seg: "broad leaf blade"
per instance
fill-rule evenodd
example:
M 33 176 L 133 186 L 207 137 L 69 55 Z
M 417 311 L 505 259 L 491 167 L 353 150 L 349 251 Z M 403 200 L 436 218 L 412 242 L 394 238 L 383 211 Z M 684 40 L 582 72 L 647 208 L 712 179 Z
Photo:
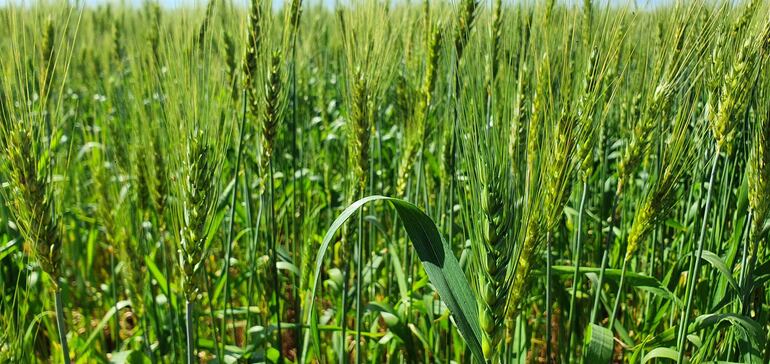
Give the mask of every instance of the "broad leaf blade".
M 595 324 L 591 324 L 586 328 L 585 341 L 585 362 L 590 363 L 608 363 L 611 361 L 614 347 L 614 341 L 612 333 L 609 329 L 603 327 Z
M 324 237 L 316 258 L 313 287 L 311 291 L 309 312 L 313 313 L 316 293 L 325 254 L 337 230 L 359 209 L 367 203 L 379 200 L 389 201 L 395 208 L 432 284 L 451 312 L 458 329 L 473 355 L 480 361 L 484 361 L 481 346 L 481 333 L 475 299 L 469 283 L 449 246 L 445 243 L 432 219 L 421 211 L 417 206 L 405 201 L 388 197 L 375 195 L 358 200 L 345 209 L 339 217 L 334 221 Z M 308 326 L 311 325 L 312 316 L 308 316 Z
M 445 243 L 432 220 L 414 205 L 403 200 L 389 199 L 396 209 L 430 280 L 453 315 L 456 324 L 473 354 L 479 359 L 483 361 L 483 355 L 481 349 L 481 332 L 478 320 L 478 312 L 474 296 L 469 283 L 449 246 Z

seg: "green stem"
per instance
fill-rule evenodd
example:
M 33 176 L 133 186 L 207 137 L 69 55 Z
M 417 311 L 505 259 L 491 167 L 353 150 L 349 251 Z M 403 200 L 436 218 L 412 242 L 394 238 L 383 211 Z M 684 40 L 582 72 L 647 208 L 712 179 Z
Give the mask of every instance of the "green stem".
M 748 247 L 751 242 L 750 234 L 752 221 L 752 212 L 754 211 L 749 210 L 746 220 L 744 230 L 741 269 L 739 279 L 739 284 L 743 294 L 742 305 L 741 311 L 745 313 L 748 306 L 748 301 L 747 301 L 749 289 L 748 284 L 748 274 L 750 258 L 749 255 L 750 253 Z
M 151 364 L 156 364 L 157 361 L 153 352 L 150 340 L 150 336 L 148 330 L 149 325 L 146 319 L 140 317 L 140 323 L 142 332 L 142 336 L 144 343 L 145 353 L 150 360 Z
M 221 353 L 225 351 L 227 328 L 227 313 L 230 297 L 229 276 L 230 262 L 232 251 L 232 234 L 234 227 L 236 198 L 239 185 L 239 176 L 242 153 L 245 130 L 246 114 L 246 91 L 244 90 L 242 94 L 242 116 L 240 126 L 233 185 L 230 198 L 230 210 L 229 212 L 230 220 L 228 224 L 227 234 L 225 242 L 225 259 L 222 273 L 224 281 L 224 308 L 221 332 L 222 332 Z
M 187 359 L 187 364 L 191 364 L 194 363 L 194 353 L 193 330 L 193 325 L 192 312 L 194 308 L 194 303 L 186 299 L 185 311 L 186 333 Z
M 575 331 L 577 318 L 575 314 L 576 302 L 576 293 L 578 288 L 580 263 L 582 248 L 582 223 L 585 206 L 585 202 L 587 194 L 588 185 L 585 180 L 582 187 L 581 198 L 578 211 L 577 224 L 575 255 L 574 262 L 575 270 L 573 276 L 573 287 L 570 299 L 569 318 L 569 331 L 567 343 L 567 353 L 571 353 L 571 349 L 573 337 Z
M 550 231 L 547 232 L 546 247 L 546 325 L 546 363 L 551 363 L 551 356 L 552 350 L 551 343 L 552 329 L 551 325 L 552 319 L 551 288 L 552 290 L 551 271 L 552 264 L 551 259 L 552 251 L 552 236 Z
M 165 342 L 170 344 L 174 349 L 171 353 L 171 357 L 172 361 L 177 360 L 178 351 L 179 347 L 178 346 L 179 340 L 177 340 L 178 334 L 181 334 L 179 324 L 179 319 L 176 310 L 172 305 L 168 305 L 168 316 L 170 319 L 172 327 L 171 330 L 171 342 L 164 338 Z M 159 245 L 161 254 L 161 258 L 165 277 L 171 277 L 171 273 L 170 273 L 165 242 L 164 236 L 166 231 L 161 222 L 161 226 L 159 230 Z M 171 290 L 171 279 L 167 279 L 165 292 L 167 292 L 170 296 Z
M 359 214 L 358 225 L 358 233 L 356 251 L 356 265 L 357 269 L 356 276 L 356 349 L 356 364 L 361 364 L 361 332 L 362 310 L 362 298 L 361 294 L 362 288 L 362 267 L 363 263 L 362 259 L 363 239 L 363 218 L 364 214 L 362 210 Z
M 120 342 L 120 318 L 118 312 L 118 298 L 117 294 L 118 286 L 115 270 L 115 262 L 114 249 L 110 248 L 110 266 L 112 281 L 112 297 L 116 314 L 114 316 L 114 323 L 115 327 L 113 331 L 114 339 L 114 343 L 115 347 L 118 347 Z
M 613 306 L 613 309 L 609 318 L 609 324 L 608 328 L 611 330 L 613 329 L 615 318 L 619 305 L 623 291 L 624 283 L 627 270 L 627 265 L 628 259 L 623 259 L 620 279 L 618 289 L 616 296 L 615 302 Z
M 710 174 L 706 197 L 706 203 L 700 232 L 698 242 L 697 251 L 694 264 L 689 275 L 689 282 L 686 289 L 686 303 L 685 310 L 683 314 L 683 319 L 680 324 L 678 343 L 677 347 L 678 351 L 677 363 L 680 364 L 683 362 L 686 343 L 686 336 L 688 323 L 693 300 L 693 293 L 697 279 L 702 257 L 703 245 L 709 213 L 711 205 L 711 198 L 715 174 L 719 158 L 719 148 L 717 147 L 714 155 L 713 162 Z
M 347 315 L 347 308 L 348 304 L 347 299 L 349 287 L 349 276 L 350 264 L 344 261 L 344 268 L 342 296 L 341 321 L 341 340 L 338 363 L 346 364 L 348 358 L 346 354 L 347 345 L 346 344 L 346 335 L 347 323 L 346 319 Z M 344 247 L 341 249 L 345 249 Z
M 598 281 L 595 290 L 595 297 L 590 319 L 590 323 L 595 323 L 599 307 L 601 293 L 601 289 L 607 265 L 609 250 L 610 250 L 613 238 L 613 230 L 615 214 L 615 209 L 617 208 L 618 200 L 621 198 L 617 192 L 613 199 L 612 207 L 610 210 L 610 219 L 608 229 L 609 229 L 606 243 L 602 258 L 600 271 Z
M 297 138 L 297 107 L 298 101 L 297 92 L 296 69 L 296 44 L 298 28 L 298 24 L 294 23 L 291 27 L 290 41 L 291 45 L 290 73 L 291 87 L 290 91 L 291 99 L 291 146 L 293 159 L 291 159 L 292 171 L 292 175 L 291 179 L 292 185 L 291 209 L 292 213 L 292 231 L 293 251 L 297 266 L 302 267 L 302 239 L 300 235 L 302 224 L 303 213 L 298 211 L 297 202 L 297 159 L 299 159 L 300 169 L 303 162 L 303 158 L 302 151 L 298 149 Z M 294 275 L 294 307 L 296 311 L 296 317 L 302 317 L 301 304 L 301 279 L 300 275 Z M 295 338 L 295 342 L 299 343 L 301 339 L 302 331 L 301 325 L 296 325 L 294 332 Z M 297 350 L 296 362 L 301 363 L 301 352 Z M 304 180 L 300 187 L 302 190 L 300 195 L 304 196 Z
M 247 292 L 246 296 L 247 308 L 250 309 L 253 305 L 253 289 L 256 272 L 256 258 L 259 224 L 261 217 L 262 204 L 259 205 L 257 216 L 257 223 L 253 222 L 251 202 L 248 184 L 245 182 L 249 180 L 249 169 L 244 167 L 244 174 L 242 186 L 243 190 L 242 194 L 244 202 L 247 218 L 247 224 L 253 226 L 252 231 L 248 234 L 249 246 L 247 250 L 248 258 L 249 275 L 247 282 Z M 246 327 L 252 327 L 252 313 L 246 314 Z M 246 337 L 247 341 L 251 335 L 247 329 Z
M 755 266 L 755 262 L 757 261 L 757 256 L 759 248 L 757 244 L 750 249 L 748 262 L 746 264 L 747 268 L 746 279 L 745 277 L 746 285 L 745 283 L 747 289 L 745 290 L 743 300 L 744 305 L 742 311 L 743 315 L 748 316 L 750 311 L 751 303 L 751 296 L 753 289 L 749 282 L 751 282 Z
M 456 156 L 457 136 L 459 113 L 457 105 L 461 95 L 459 67 L 460 69 L 460 55 L 455 60 L 454 78 L 455 84 L 454 95 L 453 120 L 451 134 L 450 154 L 451 162 L 451 167 L 449 171 L 450 175 L 449 207 L 450 211 L 449 218 L 449 229 L 448 242 L 451 248 L 453 243 L 454 227 L 454 197 L 456 181 L 456 164 L 457 160 Z
M 63 359 L 64 364 L 69 364 L 71 363 L 69 350 L 67 341 L 66 332 L 65 322 L 63 310 L 63 305 L 60 288 L 57 287 L 55 291 L 55 302 L 56 318 L 59 338 L 62 349 Z
M 271 230 L 269 234 L 270 240 L 271 262 L 271 267 L 273 279 L 274 301 L 274 307 L 277 323 L 277 340 L 279 356 L 278 362 L 283 364 L 281 319 L 280 298 L 280 288 L 277 265 L 278 258 L 275 235 L 276 230 L 274 198 L 274 170 L 272 161 L 272 157 L 268 160 L 269 178 L 270 189 L 269 192 L 269 205 Z

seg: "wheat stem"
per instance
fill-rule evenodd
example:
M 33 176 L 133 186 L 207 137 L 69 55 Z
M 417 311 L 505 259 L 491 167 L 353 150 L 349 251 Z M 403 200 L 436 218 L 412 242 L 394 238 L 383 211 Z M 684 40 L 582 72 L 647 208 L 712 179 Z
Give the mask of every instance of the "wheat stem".
M 236 154 L 236 158 L 235 169 L 233 174 L 234 178 L 233 186 L 231 191 L 230 200 L 229 222 L 226 234 L 225 247 L 225 259 L 222 271 L 224 282 L 224 313 L 225 319 L 222 320 L 222 326 L 221 330 L 222 334 L 221 352 L 225 353 L 225 347 L 227 330 L 226 325 L 227 321 L 226 316 L 230 299 L 229 273 L 232 250 L 232 233 L 234 228 L 235 214 L 235 207 L 237 194 L 239 183 L 239 177 L 245 131 L 246 115 L 246 94 L 244 90 L 242 98 L 242 115 L 239 127 L 239 136 Z
M 145 355 L 149 358 L 151 363 L 154 364 L 158 362 L 152 350 L 148 329 L 147 320 L 143 318 L 140 320 L 140 324 L 142 332 L 142 338 Z
M 573 337 L 576 327 L 576 322 L 577 316 L 575 315 L 576 301 L 576 293 L 579 287 L 580 271 L 580 264 L 582 248 L 582 225 L 588 186 L 587 182 L 584 179 L 581 195 L 577 218 L 577 226 L 574 264 L 575 268 L 573 276 L 573 287 L 570 298 L 569 319 L 569 331 L 567 343 L 567 352 L 570 353 L 572 344 Z
M 257 210 L 256 218 L 252 224 L 254 232 L 251 238 L 249 253 L 249 266 L 252 272 L 249 277 L 249 281 L 247 287 L 247 297 L 248 307 L 252 307 L 254 301 L 253 292 L 256 278 L 255 277 L 256 274 L 255 269 L 259 238 L 260 237 L 259 228 L 261 224 L 264 207 L 264 203 L 259 203 Z M 244 171 L 245 176 L 244 180 L 249 181 L 249 170 L 245 168 Z M 247 327 L 251 327 L 251 319 L 252 315 L 247 315 Z M 244 183 L 244 196 L 248 196 L 248 187 L 246 183 Z M 248 221 L 252 221 L 251 217 L 250 215 Z
M 348 360 L 347 352 L 347 323 L 346 319 L 347 315 L 347 306 L 349 305 L 347 295 L 349 288 L 349 275 L 350 265 L 346 260 L 344 264 L 344 268 L 341 309 L 341 322 L 340 345 L 338 355 L 338 362 L 342 364 L 347 364 Z
M 113 307 L 116 313 L 118 312 L 118 299 L 117 295 L 118 287 L 115 270 L 115 258 L 113 249 L 110 246 L 109 250 L 110 270 L 112 282 L 112 299 L 114 303 Z M 117 346 L 120 340 L 120 320 L 119 315 L 115 314 L 114 317 L 114 323 L 115 327 L 113 333 L 115 342 L 113 343 Z
M 193 364 L 195 361 L 193 331 L 193 315 L 194 303 L 190 300 L 186 298 L 185 305 L 185 325 L 187 356 L 186 355 L 187 364 Z
M 698 242 L 694 265 L 688 275 L 689 281 L 686 290 L 686 305 L 683 314 L 683 318 L 680 324 L 677 349 L 678 351 L 677 364 L 683 363 L 686 346 L 686 337 L 693 297 L 693 293 L 697 279 L 702 257 L 704 240 L 711 204 L 711 197 L 713 190 L 713 185 L 720 153 L 719 146 L 715 149 L 706 196 L 706 202 Z
M 625 278 L 626 276 L 628 259 L 623 259 L 620 279 L 616 296 L 615 302 L 611 313 L 609 318 L 609 322 L 608 329 L 612 330 L 619 305 L 623 291 Z
M 277 333 L 277 340 L 279 356 L 278 360 L 279 364 L 283 363 L 283 352 L 282 337 L 281 318 L 279 273 L 277 268 L 278 258 L 275 235 L 276 229 L 276 217 L 274 201 L 274 170 L 272 158 L 268 156 L 269 184 L 269 192 L 268 196 L 269 200 L 270 224 L 271 230 L 269 234 L 269 240 L 271 256 L 271 262 L 270 267 L 273 280 L 274 302 L 274 308 L 276 317 Z
M 744 295 L 742 302 L 742 310 L 745 314 L 749 306 L 748 299 L 748 293 L 750 289 L 748 286 L 749 281 L 748 273 L 750 261 L 748 248 L 751 243 L 750 234 L 750 228 L 752 223 L 753 211 L 749 209 L 745 222 L 745 226 L 742 239 L 743 243 L 741 269 L 738 282 Z
M 55 289 L 55 303 L 56 319 L 58 331 L 59 338 L 62 349 L 63 362 L 66 364 L 70 364 L 71 360 L 66 334 L 66 325 L 63 310 L 63 303 L 61 295 L 61 290 L 58 286 Z
M 362 210 L 358 215 L 358 232 L 356 248 L 356 318 L 356 364 L 360 364 L 362 360 L 361 347 L 361 332 L 362 316 L 363 312 L 362 307 L 362 297 L 361 292 L 363 288 L 362 285 L 362 269 L 363 263 L 362 259 L 363 255 L 362 253 L 363 245 L 363 218 L 364 214 Z
M 552 235 L 550 231 L 548 231 L 546 241 L 546 319 L 546 363 L 551 363 L 552 357 L 552 345 L 551 341 L 552 333 L 552 300 L 551 296 L 552 284 L 552 264 L 551 259 L 552 251 Z
M 596 323 L 596 316 L 598 312 L 602 286 L 606 269 L 608 262 L 608 256 L 614 236 L 613 231 L 615 216 L 615 211 L 617 207 L 619 197 L 616 193 L 613 198 L 612 208 L 609 211 L 610 215 L 608 235 L 603 252 L 599 277 L 595 289 L 595 294 L 593 306 L 591 313 L 589 323 Z
M 206 292 L 206 295 L 208 306 L 207 312 L 209 321 L 213 323 L 216 322 L 214 314 L 214 307 L 213 296 L 214 296 L 209 279 L 203 279 L 203 288 Z M 224 357 L 225 353 L 221 351 L 220 340 L 224 341 L 225 332 L 220 332 L 218 327 L 212 324 L 211 328 L 212 328 L 214 339 L 214 348 L 216 351 L 218 357 Z M 208 276 L 209 272 L 207 260 L 202 260 L 202 268 L 205 276 Z M 198 335 L 198 328 L 193 324 L 193 339 Z
M 292 158 L 292 206 L 291 210 L 295 212 L 293 224 L 293 233 L 297 248 L 295 252 L 298 260 L 303 259 L 299 245 L 303 241 L 301 230 L 304 220 L 303 203 L 297 210 L 297 164 L 296 160 L 299 159 L 299 164 L 304 166 L 304 153 L 298 148 L 297 141 L 298 101 L 296 67 L 296 61 L 299 14 L 301 14 L 301 0 L 292 1 L 292 21 L 293 23 L 291 39 L 291 50 L 290 73 L 291 84 L 290 95 L 292 101 L 291 114 L 291 133 L 292 155 L 300 158 Z M 295 295 L 295 306 L 298 318 L 302 317 L 301 293 L 302 281 L 301 276 L 295 275 L 295 286 L 297 291 Z M 295 340 L 299 344 L 302 334 L 302 327 L 298 324 L 295 333 Z M 305 196 L 305 183 L 299 184 L 301 196 Z M 302 353 L 298 349 L 296 360 L 298 363 L 302 362 Z M 304 171 L 301 176 L 304 178 Z M 305 263 L 300 261 L 300 265 Z M 301 137 L 304 138 L 304 132 Z M 304 146 L 304 139 L 302 143 Z

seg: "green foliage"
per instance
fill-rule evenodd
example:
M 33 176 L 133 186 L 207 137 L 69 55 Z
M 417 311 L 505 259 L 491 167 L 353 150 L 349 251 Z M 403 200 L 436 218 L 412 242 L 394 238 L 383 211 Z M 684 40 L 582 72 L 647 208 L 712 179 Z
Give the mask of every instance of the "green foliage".
M 691 362 L 768 362 L 770 358 L 770 251 L 770 143 L 770 5 L 762 1 L 674 1 L 648 6 L 590 1 L 389 2 L 354 0 L 333 5 L 302 1 L 208 1 L 171 8 L 151 0 L 139 4 L 50 2 L 0 4 L 0 362 L 155 363 L 200 362 L 366 363 Z

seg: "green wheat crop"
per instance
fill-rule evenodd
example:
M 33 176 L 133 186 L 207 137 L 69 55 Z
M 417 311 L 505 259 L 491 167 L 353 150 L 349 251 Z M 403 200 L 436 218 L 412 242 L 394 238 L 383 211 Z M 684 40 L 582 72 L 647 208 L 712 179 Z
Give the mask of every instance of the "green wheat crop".
M 0 363 L 668 363 L 770 363 L 770 3 L 761 0 L 573 1 L 268 1 L 200 0 L 169 6 L 166 1 L 92 2 L 50 0 L 0 3 Z

